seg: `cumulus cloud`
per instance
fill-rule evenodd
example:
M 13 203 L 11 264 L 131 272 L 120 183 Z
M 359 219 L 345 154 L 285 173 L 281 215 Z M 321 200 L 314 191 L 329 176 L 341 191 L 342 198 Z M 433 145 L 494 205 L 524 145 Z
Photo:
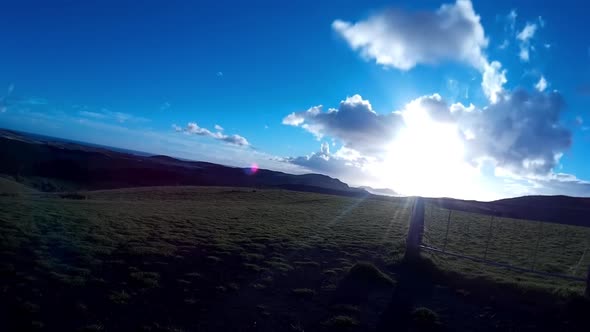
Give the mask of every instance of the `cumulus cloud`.
M 534 36 L 537 29 L 537 24 L 527 22 L 524 28 L 516 35 L 516 39 L 521 43 L 519 44 L 520 50 L 519 55 L 520 59 L 524 62 L 528 62 L 530 58 L 531 45 L 530 41 Z
M 213 132 L 206 128 L 200 126 L 195 122 L 189 122 L 186 127 L 183 128 L 177 125 L 173 124 L 172 127 L 176 132 L 183 132 L 187 134 L 209 137 L 223 142 L 238 146 L 247 147 L 251 145 L 246 138 L 242 136 L 235 134 L 231 135 L 227 135 L 222 132 L 223 128 L 218 125 L 214 125 L 217 132 Z
M 538 91 L 542 92 L 547 88 L 548 84 L 548 83 L 544 76 L 541 76 L 539 80 L 535 86 L 535 87 Z
M 340 178 L 348 183 L 353 183 L 358 184 L 370 180 L 372 181 L 371 176 L 364 172 L 363 168 L 371 159 L 363 157 L 357 151 L 344 147 L 333 153 L 330 152 L 330 146 L 328 142 L 323 142 L 320 147 L 319 151 L 310 154 L 306 156 L 280 158 L 281 161 L 302 167 L 310 171 Z
M 340 140 L 346 148 L 359 154 L 353 159 L 368 158 L 379 160 L 384 158 L 388 148 L 402 129 L 409 128 L 421 130 L 420 115 L 425 114 L 434 122 L 455 125 L 465 147 L 465 160 L 474 165 L 480 165 L 483 161 L 492 160 L 498 169 L 508 174 L 538 178 L 550 174 L 558 163 L 561 156 L 571 146 L 571 132 L 559 121 L 564 108 L 564 101 L 558 92 L 547 93 L 518 90 L 510 94 L 505 92 L 500 95 L 497 101 L 483 108 L 478 108 L 473 105 L 466 106 L 460 103 L 448 105 L 444 99 L 438 94 L 420 97 L 410 102 L 401 110 L 384 114 L 379 114 L 372 110 L 371 104 L 358 95 L 348 98 L 340 103 L 339 108 L 323 112 L 321 106 L 315 107 L 303 112 L 293 113 L 284 118 L 283 124 L 302 127 L 317 137 L 329 136 Z M 318 153 L 306 158 L 307 162 L 323 162 L 317 158 L 325 159 L 329 150 L 327 146 Z
M 453 4 L 444 4 L 438 10 L 431 12 L 407 12 L 396 9 L 390 9 L 370 17 L 365 20 L 354 23 L 336 19 L 332 24 L 332 28 L 346 40 L 351 48 L 359 51 L 365 58 L 375 60 L 378 64 L 403 70 L 409 70 L 419 64 L 434 64 L 448 60 L 466 63 L 480 71 L 484 77 L 482 87 L 487 95 L 494 103 L 506 80 L 505 73 L 498 61 L 489 62 L 483 52 L 488 45 L 488 40 L 485 35 L 479 16 L 475 12 L 470 0 L 458 0 Z
M 503 89 L 503 85 L 507 82 L 506 75 L 506 70 L 501 69 L 501 63 L 497 61 L 493 61 L 490 63 L 484 63 L 483 67 L 482 80 L 481 84 L 485 94 L 487 95 L 492 103 L 494 103 L 498 100 L 498 96 L 502 93 Z
M 228 143 L 239 146 L 248 146 L 250 145 L 246 138 L 236 134 L 232 135 L 220 135 L 218 134 L 214 137 L 216 138 L 227 143 Z
M 560 116 L 564 109 L 564 101 L 559 93 L 553 92 L 548 94 L 535 92 L 531 93 L 524 90 L 518 90 L 511 94 L 503 95 L 498 102 L 482 109 L 478 109 L 468 112 L 457 112 L 457 122 L 462 131 L 471 133 L 471 139 L 467 139 L 465 143 L 468 153 L 468 159 L 473 162 L 488 158 L 493 159 L 498 167 L 510 173 L 526 176 L 540 176 L 550 174 L 563 154 L 571 146 L 571 133 L 565 126 L 560 123 Z
M 359 95 L 355 95 L 340 102 L 338 109 L 331 109 L 323 112 L 323 106 L 314 106 L 306 111 L 291 113 L 283 119 L 283 125 L 298 126 L 313 134 L 319 139 L 327 135 L 341 140 L 347 147 L 368 153 L 376 153 L 384 147 L 378 142 L 388 142 L 393 139 L 398 128 L 403 124 L 401 116 L 397 113 L 379 114 L 374 111 L 370 103 Z

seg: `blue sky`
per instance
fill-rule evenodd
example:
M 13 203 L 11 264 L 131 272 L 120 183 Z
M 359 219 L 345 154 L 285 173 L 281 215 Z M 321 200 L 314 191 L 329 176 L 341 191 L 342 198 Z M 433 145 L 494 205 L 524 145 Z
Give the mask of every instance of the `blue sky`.
M 64 1 L 7 3 L 0 16 L 1 53 L 0 58 L 0 127 L 182 157 L 242 166 L 256 163 L 263 167 L 297 173 L 316 172 L 338 177 L 352 184 L 390 187 L 399 192 L 487 199 L 531 193 L 590 195 L 589 170 L 590 115 L 586 107 L 590 101 L 590 38 L 585 32 L 590 28 L 577 1 L 543 2 L 463 1 L 340 1 L 336 2 L 216 1 L 105 1 L 99 2 Z M 432 124 L 412 119 L 411 101 L 429 114 L 434 104 L 445 105 L 433 119 L 446 112 L 454 119 Z M 501 66 L 486 73 L 506 82 L 483 86 L 483 76 L 495 61 Z M 456 153 L 455 160 L 438 168 L 441 161 Z M 304 111 L 323 104 L 319 115 Z M 457 191 L 450 189 L 459 180 L 467 182 Z M 448 111 L 457 102 L 465 109 Z

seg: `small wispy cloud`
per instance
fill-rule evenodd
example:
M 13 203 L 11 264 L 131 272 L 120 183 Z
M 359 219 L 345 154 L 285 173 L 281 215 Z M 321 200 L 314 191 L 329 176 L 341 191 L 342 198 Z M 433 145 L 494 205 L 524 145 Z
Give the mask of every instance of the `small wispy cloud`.
M 219 77 L 223 77 L 224 73 L 223 75 L 223 72 L 220 71 L 216 73 L 216 76 Z
M 168 110 L 171 106 L 172 105 L 168 102 L 164 102 L 160 107 L 160 110 L 163 111 Z
M 0 113 L 3 113 L 7 111 L 7 101 L 6 103 L 7 98 L 11 95 L 14 89 L 14 84 L 10 84 L 8 87 L 7 92 L 5 96 L 0 96 Z
M 528 62 L 530 58 L 531 44 L 531 40 L 534 36 L 537 29 L 537 24 L 533 23 L 527 22 L 524 28 L 516 35 L 516 39 L 521 43 L 519 44 L 520 50 L 519 55 L 520 59 L 524 62 Z M 543 24 L 544 26 L 544 21 Z
M 82 110 L 77 113 L 82 117 L 102 120 L 113 121 L 120 123 L 127 123 L 131 122 L 135 123 L 142 122 L 147 122 L 150 120 L 145 118 L 133 115 L 128 113 L 118 112 L 114 112 L 104 108 L 97 111 Z
M 535 86 L 535 87 L 538 91 L 542 92 L 547 88 L 548 84 L 548 83 L 544 76 L 541 76 L 539 80 Z
M 512 33 L 515 29 L 516 20 L 518 15 L 515 9 L 512 9 L 507 16 L 508 25 L 507 25 L 511 32 L 512 30 Z
M 248 147 L 251 145 L 246 138 L 240 135 L 236 134 L 231 135 L 227 135 L 222 132 L 224 128 L 219 125 L 215 125 L 215 129 L 218 132 L 213 132 L 207 128 L 201 127 L 195 122 L 189 122 L 186 127 L 183 128 L 175 124 L 171 125 L 175 132 L 183 132 L 190 135 L 194 135 L 208 137 L 227 143 L 238 146 L 243 147 Z

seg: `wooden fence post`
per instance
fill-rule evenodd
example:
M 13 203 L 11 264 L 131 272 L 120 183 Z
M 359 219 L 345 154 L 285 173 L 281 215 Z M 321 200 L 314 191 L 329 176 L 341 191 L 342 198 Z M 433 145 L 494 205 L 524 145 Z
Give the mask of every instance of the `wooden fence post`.
M 407 237 L 405 259 L 414 259 L 419 257 L 420 247 L 424 230 L 424 203 L 423 198 L 419 197 L 415 197 L 414 203 L 411 216 L 410 217 L 410 223 Z
M 586 278 L 586 284 L 585 293 L 585 297 L 590 299 L 590 265 L 589 265 Z

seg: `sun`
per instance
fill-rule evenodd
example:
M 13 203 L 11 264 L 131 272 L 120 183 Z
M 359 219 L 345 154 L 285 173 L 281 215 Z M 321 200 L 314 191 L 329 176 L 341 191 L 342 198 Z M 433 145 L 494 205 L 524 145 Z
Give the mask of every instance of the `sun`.
M 403 113 L 405 126 L 398 134 L 394 141 L 389 145 L 385 159 L 379 163 L 374 172 L 383 181 L 383 185 L 392 188 L 401 194 L 408 195 L 459 197 L 472 197 L 476 194 L 478 169 L 465 162 L 465 151 L 464 142 L 456 125 L 452 123 L 434 121 L 423 109 L 412 109 Z

